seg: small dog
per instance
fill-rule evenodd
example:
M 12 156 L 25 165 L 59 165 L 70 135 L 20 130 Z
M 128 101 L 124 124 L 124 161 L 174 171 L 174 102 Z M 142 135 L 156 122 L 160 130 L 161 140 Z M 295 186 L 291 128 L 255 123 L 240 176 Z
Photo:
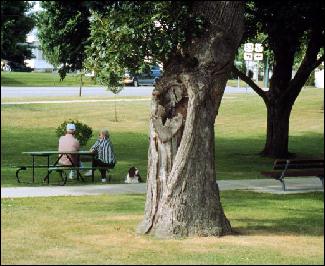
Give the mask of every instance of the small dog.
M 135 167 L 131 167 L 128 171 L 128 173 L 125 180 L 125 183 L 138 183 L 142 182 L 141 175 L 140 177 L 139 170 Z

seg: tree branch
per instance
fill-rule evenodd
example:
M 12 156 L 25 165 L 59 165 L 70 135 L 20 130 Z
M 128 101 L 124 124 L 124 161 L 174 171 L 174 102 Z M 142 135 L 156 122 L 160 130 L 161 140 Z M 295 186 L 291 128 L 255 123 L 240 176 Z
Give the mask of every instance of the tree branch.
M 263 98 L 264 101 L 267 101 L 267 96 L 265 92 L 250 78 L 244 74 L 244 73 L 239 70 L 233 65 L 232 70 L 232 72 L 236 75 L 252 88 L 259 96 Z
M 310 75 L 314 69 L 318 67 L 324 60 L 324 54 L 317 60 L 317 54 L 318 54 L 323 44 L 321 40 L 324 38 L 320 38 L 323 36 L 320 29 L 315 29 L 317 30 L 312 31 L 310 40 L 308 44 L 307 50 L 303 60 L 296 74 L 290 83 L 285 94 L 282 96 L 285 97 L 289 96 L 293 102 L 299 94 L 302 88 Z

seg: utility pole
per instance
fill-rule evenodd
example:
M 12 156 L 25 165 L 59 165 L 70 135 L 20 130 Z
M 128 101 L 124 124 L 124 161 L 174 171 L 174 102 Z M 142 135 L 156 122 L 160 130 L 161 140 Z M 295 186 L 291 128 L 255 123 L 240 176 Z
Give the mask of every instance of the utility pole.
M 266 54 L 266 61 L 264 71 L 264 87 L 267 88 L 269 87 L 269 63 L 268 54 Z
M 258 83 L 259 69 L 259 61 L 256 61 L 255 68 L 256 66 L 256 81 L 255 79 L 257 85 Z
M 79 95 L 81 98 L 82 90 L 82 84 L 83 86 L 82 74 L 83 74 L 80 70 L 80 82 Z

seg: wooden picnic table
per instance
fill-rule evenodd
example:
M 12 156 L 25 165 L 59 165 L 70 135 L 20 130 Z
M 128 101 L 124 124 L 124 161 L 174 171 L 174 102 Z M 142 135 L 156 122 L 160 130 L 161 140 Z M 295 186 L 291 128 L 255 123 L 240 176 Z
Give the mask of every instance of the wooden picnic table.
M 49 185 L 49 177 L 52 171 L 57 170 L 77 170 L 77 179 L 81 178 L 83 180 L 82 176 L 81 176 L 79 171 L 82 169 L 94 169 L 94 163 L 95 153 L 88 151 L 68 151 L 64 152 L 54 151 L 29 151 L 27 152 L 22 152 L 22 154 L 26 154 L 32 156 L 32 164 L 27 166 L 20 166 L 16 172 L 16 176 L 19 183 L 20 183 L 19 176 L 19 171 L 24 170 L 28 168 L 32 168 L 32 181 L 34 184 L 35 178 L 35 168 L 47 168 L 47 175 L 43 178 L 44 182 L 46 179 Z M 77 161 L 79 162 L 81 156 L 87 157 L 87 156 L 91 158 L 91 167 L 86 168 L 86 167 L 75 166 L 72 159 L 69 155 L 77 155 Z M 66 155 L 68 159 L 71 163 L 71 166 L 59 165 L 59 161 L 63 155 Z M 35 157 L 47 157 L 47 164 L 43 165 L 37 164 L 36 163 Z M 54 163 L 50 163 L 50 157 L 54 155 L 58 155 L 58 156 Z M 94 174 L 92 170 L 92 180 L 94 183 Z M 64 183 L 66 183 L 66 179 Z

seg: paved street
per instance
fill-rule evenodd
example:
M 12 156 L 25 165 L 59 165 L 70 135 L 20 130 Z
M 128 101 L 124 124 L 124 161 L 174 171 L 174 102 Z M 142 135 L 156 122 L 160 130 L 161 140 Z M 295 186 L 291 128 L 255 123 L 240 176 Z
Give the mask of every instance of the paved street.
M 79 87 L 11 87 L 1 86 L 1 99 L 5 98 L 30 97 L 50 97 L 73 96 L 79 96 Z M 152 86 L 141 86 L 139 87 L 125 87 L 117 96 L 151 96 L 153 88 Z M 114 96 L 114 94 L 102 87 L 82 87 L 82 96 Z M 234 93 L 251 93 L 252 89 L 248 88 L 226 87 L 225 94 Z
M 32 197 L 63 196 L 99 195 L 102 194 L 142 194 L 146 192 L 146 183 L 141 183 L 139 184 L 112 184 L 94 185 L 72 186 L 52 186 L 30 187 L 1 187 L 1 198 Z M 280 182 L 273 179 L 260 179 L 238 180 L 222 180 L 218 181 L 218 185 L 221 191 L 226 190 L 250 190 L 258 192 L 262 192 L 278 194 L 283 194 L 302 193 L 314 191 L 323 191 L 322 185 L 320 179 L 315 177 L 309 177 L 305 178 L 301 177 L 302 178 L 287 178 L 286 181 L 287 190 L 283 191 Z
M 50 104 L 59 103 L 70 103 L 95 102 L 128 102 L 145 101 L 149 102 L 150 101 L 150 97 L 145 97 L 147 98 L 136 98 L 128 99 L 130 98 L 120 99 L 93 99 L 73 100 L 54 100 L 44 101 L 46 100 L 38 101 L 15 101 L 5 102 L 1 102 L 1 105 L 13 105 L 32 104 L 47 104 L 52 103 Z
M 73 96 L 79 96 L 79 87 L 9 87 L 1 86 L 1 98 L 32 97 L 50 97 Z M 153 87 L 125 87 L 117 96 L 147 96 L 151 95 Z M 82 87 L 82 96 L 114 96 L 114 94 L 102 87 Z

